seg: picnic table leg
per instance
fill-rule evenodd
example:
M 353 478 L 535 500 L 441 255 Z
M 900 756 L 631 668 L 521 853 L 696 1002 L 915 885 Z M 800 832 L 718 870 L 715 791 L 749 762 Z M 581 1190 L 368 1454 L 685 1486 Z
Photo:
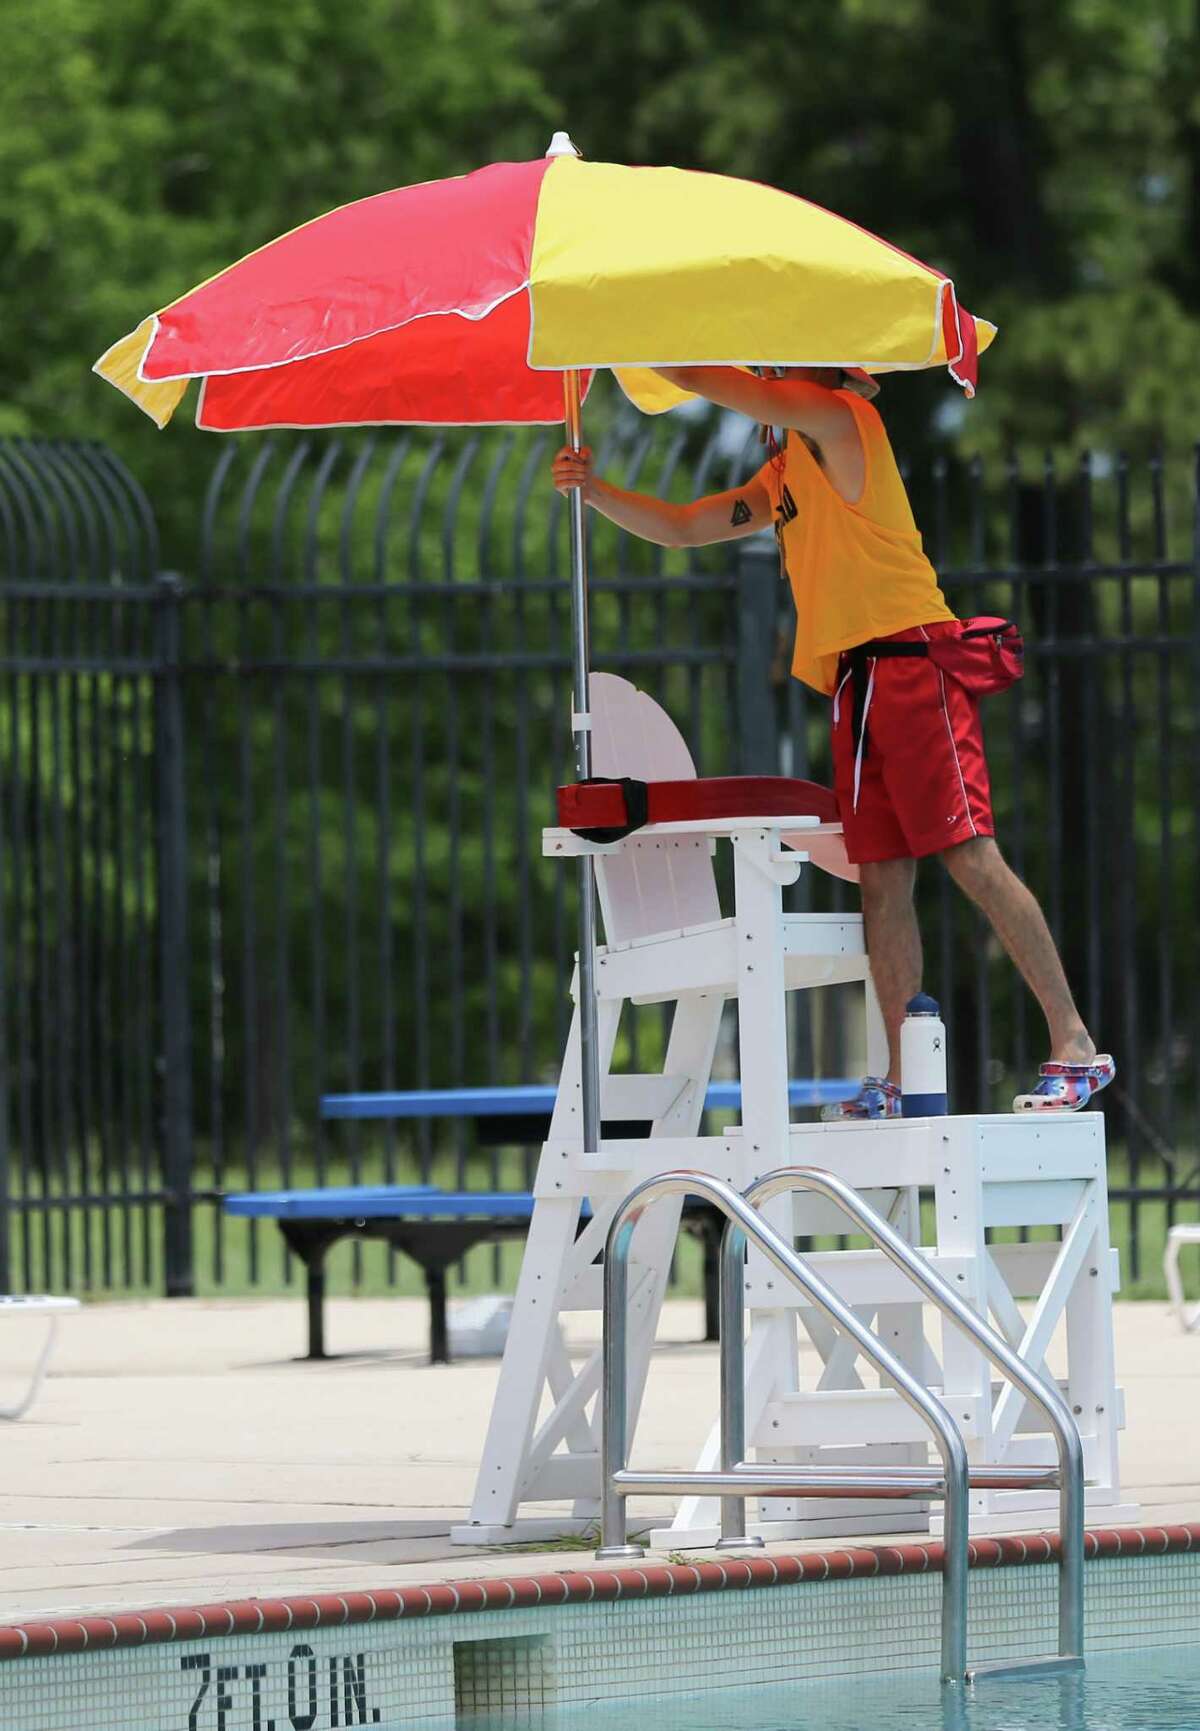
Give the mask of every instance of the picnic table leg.
M 305 1265 L 308 1320 L 308 1359 L 322 1360 L 326 1358 L 323 1321 L 323 1309 L 325 1294 L 324 1252 L 320 1249 Z
M 341 1234 L 327 1229 L 314 1231 L 301 1222 L 283 1221 L 281 1227 L 286 1243 L 302 1262 L 305 1271 L 308 1326 L 307 1360 L 324 1360 L 327 1356 L 324 1337 L 325 1261 L 326 1252 Z
M 445 1364 L 450 1362 L 447 1322 L 447 1293 L 446 1268 L 444 1264 L 425 1266 L 424 1270 L 430 1309 L 430 1364 Z
M 443 1364 L 450 1362 L 447 1314 L 447 1271 L 476 1245 L 498 1236 L 509 1236 L 514 1230 L 523 1235 L 527 1229 L 525 1221 L 477 1219 L 459 1221 L 381 1221 L 379 1236 L 414 1259 L 421 1268 L 425 1282 L 430 1314 L 430 1363 Z

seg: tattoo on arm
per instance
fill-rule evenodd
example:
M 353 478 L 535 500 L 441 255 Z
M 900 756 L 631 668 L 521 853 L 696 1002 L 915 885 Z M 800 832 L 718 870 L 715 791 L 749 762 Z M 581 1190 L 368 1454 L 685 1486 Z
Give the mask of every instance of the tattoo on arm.
M 730 518 L 732 526 L 741 526 L 750 521 L 752 516 L 752 510 L 745 500 L 739 497 L 734 502 Z

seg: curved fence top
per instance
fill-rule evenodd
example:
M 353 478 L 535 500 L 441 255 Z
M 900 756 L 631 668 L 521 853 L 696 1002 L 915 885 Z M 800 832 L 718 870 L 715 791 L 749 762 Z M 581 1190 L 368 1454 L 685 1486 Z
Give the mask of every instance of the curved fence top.
M 563 435 L 559 429 L 414 429 L 304 433 L 285 432 L 228 442 L 216 453 L 202 512 L 194 577 L 203 585 L 238 583 L 356 587 L 556 581 L 567 573 L 569 555 L 566 505 L 550 486 L 549 463 Z M 1178 576 L 1194 570 L 1200 538 L 1199 448 L 1168 463 L 1160 452 L 1133 458 L 1121 451 L 1083 451 L 1068 459 L 1034 451 L 988 462 L 939 450 L 913 464 L 897 453 L 926 549 L 939 572 L 951 583 L 1046 572 L 1074 581 L 1170 563 Z M 590 433 L 597 470 L 621 486 L 681 501 L 735 486 L 761 466 L 767 452 L 744 417 L 700 406 L 669 417 L 643 418 L 626 408 L 592 413 Z M 599 582 L 649 574 L 705 572 L 729 563 L 730 548 L 667 550 L 645 545 L 591 511 L 585 522 Z M 773 552 L 769 531 L 756 539 Z
M 567 512 L 549 483 L 548 466 L 561 435 L 557 429 L 402 429 L 271 434 L 216 443 L 188 576 L 205 587 L 233 583 L 345 586 L 551 581 L 565 576 L 568 561 Z M 1167 465 L 1159 455 L 1131 463 L 1122 453 L 1086 452 L 1067 465 L 1046 457 L 988 465 L 939 454 L 913 469 L 901 461 L 928 552 L 941 573 L 952 581 L 1042 569 L 1088 576 L 1120 572 L 1143 562 L 1173 563 L 1179 576 L 1194 570 L 1200 544 L 1200 449 L 1191 460 Z M 131 585 L 150 579 L 159 567 L 159 534 L 151 502 L 125 463 L 96 441 L 0 440 L 0 580 Z M 597 469 L 620 485 L 682 500 L 735 485 L 758 467 L 766 453 L 744 418 L 702 407 L 650 421 L 624 407 L 592 415 Z M 673 569 L 699 573 L 723 557 L 701 548 L 668 555 L 588 512 L 588 533 L 602 581 Z
M 519 581 L 562 575 L 567 567 L 567 518 L 564 501 L 549 487 L 549 464 L 563 434 L 553 429 L 399 429 L 365 433 L 278 435 L 226 444 L 215 461 L 202 510 L 196 574 L 204 584 L 232 580 L 272 583 L 286 580 L 351 586 L 505 579 Z M 669 495 L 732 486 L 763 460 L 756 435 L 743 419 L 704 413 L 666 426 L 617 415 L 596 430 L 596 465 L 617 482 Z M 620 576 L 628 558 L 623 535 L 591 518 L 588 532 Z
M 70 584 L 139 584 L 151 580 L 159 566 L 159 535 L 154 512 L 143 489 L 122 461 L 96 441 L 0 439 L 0 579 L 7 582 Z

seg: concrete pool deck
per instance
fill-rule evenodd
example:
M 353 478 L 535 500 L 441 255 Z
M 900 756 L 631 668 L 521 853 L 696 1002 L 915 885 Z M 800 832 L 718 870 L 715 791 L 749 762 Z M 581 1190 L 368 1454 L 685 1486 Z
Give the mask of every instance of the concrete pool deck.
M 418 1299 L 331 1300 L 328 1305 L 329 1362 L 304 1363 L 304 1303 L 291 1298 L 98 1304 L 63 1319 L 52 1375 L 30 1417 L 2 1429 L 0 1622 L 307 1593 L 332 1594 L 494 1575 L 533 1574 L 589 1563 L 590 1553 L 450 1545 L 448 1532 L 468 1503 L 499 1365 L 493 1358 L 431 1368 L 426 1361 L 427 1307 Z M 1122 1470 L 1124 1500 L 1140 1504 L 1140 1521 L 1157 1526 L 1200 1520 L 1200 1337 L 1184 1335 L 1163 1303 L 1138 1303 L 1116 1308 L 1117 1364 L 1128 1407 Z M 716 1407 L 717 1348 L 698 1343 L 703 1317 L 698 1301 L 672 1301 L 665 1310 L 636 1450 L 637 1462 L 669 1468 L 692 1464 Z M 31 1320 L 0 1332 L 0 1390 L 33 1358 L 40 1324 Z M 582 1348 L 595 1340 L 595 1319 L 582 1315 L 574 1341 Z

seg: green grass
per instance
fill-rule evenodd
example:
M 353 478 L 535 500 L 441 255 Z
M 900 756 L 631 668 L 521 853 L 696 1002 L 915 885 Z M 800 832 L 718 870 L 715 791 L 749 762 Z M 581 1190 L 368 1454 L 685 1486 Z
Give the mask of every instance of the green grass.
M 511 1544 L 487 1547 L 492 1553 L 501 1555 L 530 1553 L 534 1554 L 556 1552 L 593 1552 L 601 1542 L 600 1528 L 598 1524 L 577 1533 L 564 1533 L 553 1539 L 522 1541 Z

